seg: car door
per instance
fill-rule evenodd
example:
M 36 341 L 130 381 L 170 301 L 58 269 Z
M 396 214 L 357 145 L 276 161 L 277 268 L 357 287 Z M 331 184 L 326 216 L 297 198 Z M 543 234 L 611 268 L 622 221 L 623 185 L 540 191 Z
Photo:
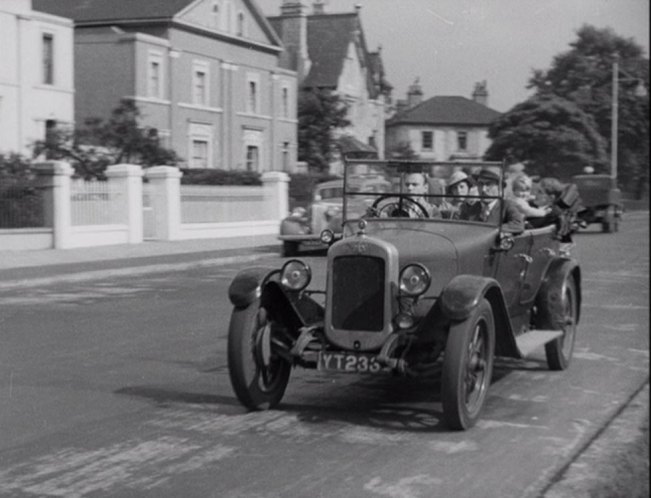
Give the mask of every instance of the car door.
M 516 316 L 525 311 L 521 305 L 521 295 L 531 258 L 530 254 L 532 241 L 531 231 L 527 230 L 521 234 L 514 236 L 514 244 L 511 249 L 497 254 L 496 268 L 494 276 L 499 283 L 503 293 L 510 316 Z
M 553 238 L 555 230 L 554 225 L 550 226 L 529 230 L 530 240 L 529 260 L 526 269 L 520 294 L 520 304 L 525 307 L 531 306 L 538 292 L 542 280 L 551 261 L 558 253 L 559 242 Z

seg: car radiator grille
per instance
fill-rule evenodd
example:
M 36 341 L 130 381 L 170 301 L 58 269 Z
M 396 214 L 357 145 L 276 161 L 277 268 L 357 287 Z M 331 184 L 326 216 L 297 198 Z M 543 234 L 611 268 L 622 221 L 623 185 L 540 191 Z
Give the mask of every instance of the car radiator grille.
M 333 260 L 332 313 L 332 324 L 334 328 L 342 330 L 354 330 L 378 332 L 383 330 L 384 306 L 385 261 L 379 257 L 357 256 L 339 256 Z

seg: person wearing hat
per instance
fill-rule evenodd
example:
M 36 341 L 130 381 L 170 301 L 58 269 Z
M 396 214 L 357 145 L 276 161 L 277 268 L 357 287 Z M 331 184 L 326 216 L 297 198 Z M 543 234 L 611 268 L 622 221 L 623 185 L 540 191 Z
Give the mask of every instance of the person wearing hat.
M 524 216 L 517 207 L 510 199 L 502 199 L 503 208 L 501 213 L 499 200 L 501 177 L 497 172 L 487 168 L 483 168 L 477 175 L 477 182 L 480 196 L 482 196 L 479 202 L 471 205 L 467 204 L 463 204 L 459 212 L 460 219 L 472 221 L 480 221 L 494 224 L 498 224 L 501 220 L 503 231 L 513 233 L 520 233 L 524 231 Z
M 463 203 L 472 203 L 475 199 L 468 199 L 467 195 L 477 195 L 477 191 L 471 178 L 464 171 L 455 171 L 450 177 L 447 182 L 446 189 L 446 193 L 450 196 L 441 203 L 440 208 L 443 218 L 458 219 L 460 207 Z

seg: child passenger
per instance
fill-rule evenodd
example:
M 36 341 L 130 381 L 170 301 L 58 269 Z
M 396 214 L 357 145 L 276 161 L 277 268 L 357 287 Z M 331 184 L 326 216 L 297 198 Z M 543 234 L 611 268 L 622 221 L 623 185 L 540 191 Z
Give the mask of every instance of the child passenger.
M 551 207 L 548 206 L 539 208 L 532 206 L 528 201 L 533 199 L 531 195 L 532 181 L 526 174 L 520 174 L 513 179 L 511 187 L 512 189 L 512 195 L 511 199 L 526 218 L 540 218 L 545 216 L 551 212 Z

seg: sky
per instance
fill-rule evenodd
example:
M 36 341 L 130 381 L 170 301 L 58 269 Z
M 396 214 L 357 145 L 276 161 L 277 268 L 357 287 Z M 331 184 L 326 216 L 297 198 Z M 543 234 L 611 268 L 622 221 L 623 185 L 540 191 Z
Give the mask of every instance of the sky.
M 381 46 L 386 75 L 393 88 L 393 99 L 405 99 L 408 87 L 419 77 L 424 99 L 442 95 L 458 95 L 470 98 L 476 82 L 486 80 L 489 94 L 488 106 L 503 113 L 526 99 L 532 92 L 525 87 L 534 69 L 549 69 L 554 56 L 570 49 L 569 44 L 576 40 L 576 32 L 584 23 L 600 28 L 611 27 L 617 35 L 632 39 L 645 49 L 645 57 L 649 56 L 649 0 L 326 0 L 326 13 L 352 12 L 356 4 L 362 5 L 361 18 L 368 47 L 373 51 Z M 265 15 L 279 15 L 282 0 L 257 0 Z M 313 0 L 302 0 L 310 13 Z

